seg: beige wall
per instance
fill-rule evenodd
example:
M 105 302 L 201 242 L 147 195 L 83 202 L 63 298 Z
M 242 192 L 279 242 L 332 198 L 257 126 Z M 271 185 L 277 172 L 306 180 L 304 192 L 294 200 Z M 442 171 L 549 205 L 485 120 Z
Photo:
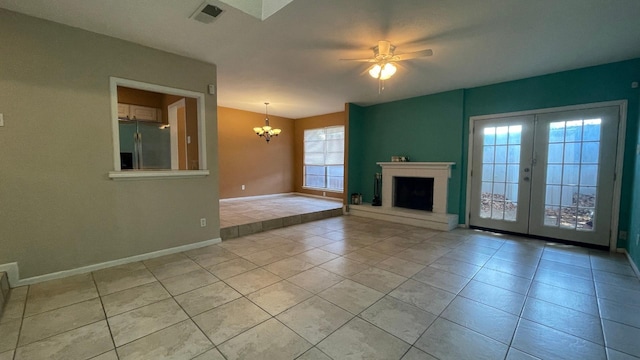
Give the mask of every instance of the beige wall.
M 216 84 L 216 69 L 214 65 L 155 50 L 112 38 L 6 11 L 0 9 L 0 70 L 0 112 L 4 114 L 5 126 L 0 129 L 0 264 L 18 262 L 21 279 L 207 240 L 219 238 L 218 175 L 216 97 L 206 95 L 207 168 L 211 170 L 211 176 L 191 179 L 113 181 L 106 176 L 113 168 L 112 120 L 109 81 L 112 76 L 205 93 L 208 84 Z M 207 227 L 200 228 L 200 218 L 207 218 Z
M 324 192 L 302 188 L 303 183 L 304 139 L 304 130 L 309 129 L 340 125 L 346 125 L 346 112 L 338 112 L 329 114 L 299 119 L 295 120 L 295 166 L 294 170 L 295 178 L 295 191 L 301 193 L 322 196 Z M 325 192 L 327 197 L 344 199 L 344 193 Z M 345 152 L 347 147 L 345 143 Z M 345 182 L 345 189 L 347 188 Z
M 293 173 L 294 165 L 294 121 L 286 118 L 269 115 L 271 127 L 282 129 L 282 133 L 267 143 L 263 138 L 259 138 L 252 130 L 255 127 L 264 125 L 265 114 L 220 107 L 218 107 L 218 116 L 220 199 L 283 193 L 294 192 L 294 177 Z M 245 184 L 245 190 L 240 189 Z

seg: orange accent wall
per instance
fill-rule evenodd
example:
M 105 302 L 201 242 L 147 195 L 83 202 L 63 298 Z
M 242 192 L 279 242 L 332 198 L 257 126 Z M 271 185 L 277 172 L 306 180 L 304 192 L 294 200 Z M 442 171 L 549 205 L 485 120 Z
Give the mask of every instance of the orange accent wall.
M 297 119 L 295 121 L 295 138 L 294 142 L 295 146 L 295 154 L 294 159 L 295 163 L 294 170 L 294 174 L 295 192 L 321 196 L 323 195 L 323 191 L 313 190 L 303 188 L 303 165 L 304 143 L 304 130 L 309 129 L 340 125 L 346 125 L 346 112 L 339 112 L 329 114 Z M 344 193 L 326 192 L 326 197 L 345 199 Z M 345 142 L 345 156 L 346 154 L 347 145 Z M 345 181 L 347 176 L 345 170 Z M 347 188 L 345 182 L 345 189 Z
M 117 86 L 117 90 L 118 102 L 120 103 L 137 105 L 158 108 L 162 108 L 162 103 L 164 94 L 144 90 L 136 89 L 121 86 Z
M 256 113 L 222 107 L 218 107 L 218 138 L 220 199 L 294 192 L 294 120 L 276 116 L 269 115 L 271 127 L 282 129 L 282 133 L 267 143 L 264 139 L 257 136 L 252 130 L 255 126 L 264 126 L 265 113 Z M 245 184 L 245 190 L 240 189 Z

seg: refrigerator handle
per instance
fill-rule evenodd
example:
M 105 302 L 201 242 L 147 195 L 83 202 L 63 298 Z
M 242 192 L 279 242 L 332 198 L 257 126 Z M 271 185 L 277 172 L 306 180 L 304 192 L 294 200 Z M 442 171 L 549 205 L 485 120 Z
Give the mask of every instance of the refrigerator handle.
M 137 132 L 139 133 L 136 133 L 136 144 L 137 162 L 137 166 L 138 170 L 143 168 L 143 164 L 142 137 L 142 133 Z

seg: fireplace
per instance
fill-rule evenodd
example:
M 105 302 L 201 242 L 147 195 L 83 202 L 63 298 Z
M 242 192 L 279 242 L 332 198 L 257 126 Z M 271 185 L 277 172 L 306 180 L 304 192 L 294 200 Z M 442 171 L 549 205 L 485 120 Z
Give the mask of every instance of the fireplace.
M 411 177 L 394 177 L 393 196 L 393 206 L 411 209 L 429 211 L 433 211 L 433 190 L 434 180 L 433 178 Z
M 418 162 L 382 162 L 378 163 L 382 168 L 382 207 L 387 208 L 395 208 L 393 191 L 394 179 L 400 177 L 429 178 L 433 178 L 433 200 L 432 213 L 447 214 L 447 208 L 448 181 L 451 176 L 451 167 L 454 163 L 440 162 L 436 163 Z
M 382 189 L 381 193 L 382 201 L 382 206 L 371 206 L 371 204 L 349 205 L 349 213 L 352 215 L 445 231 L 450 231 L 458 226 L 458 215 L 447 212 L 448 183 L 451 176 L 451 167 L 456 163 L 446 162 L 381 162 L 376 164 L 382 166 Z M 423 190 L 424 186 L 430 189 L 430 196 Z

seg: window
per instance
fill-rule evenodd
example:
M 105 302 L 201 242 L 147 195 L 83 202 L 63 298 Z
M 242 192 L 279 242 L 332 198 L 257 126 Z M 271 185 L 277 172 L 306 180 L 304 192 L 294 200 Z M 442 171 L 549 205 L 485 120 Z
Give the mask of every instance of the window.
M 124 79 L 111 78 L 111 82 L 114 153 L 114 171 L 108 173 L 111 179 L 127 178 L 152 177 L 201 176 L 208 175 L 206 168 L 204 128 L 204 94 Z
M 304 187 L 342 192 L 344 187 L 344 144 L 345 140 L 344 131 L 344 126 L 332 126 L 332 127 L 304 130 Z

